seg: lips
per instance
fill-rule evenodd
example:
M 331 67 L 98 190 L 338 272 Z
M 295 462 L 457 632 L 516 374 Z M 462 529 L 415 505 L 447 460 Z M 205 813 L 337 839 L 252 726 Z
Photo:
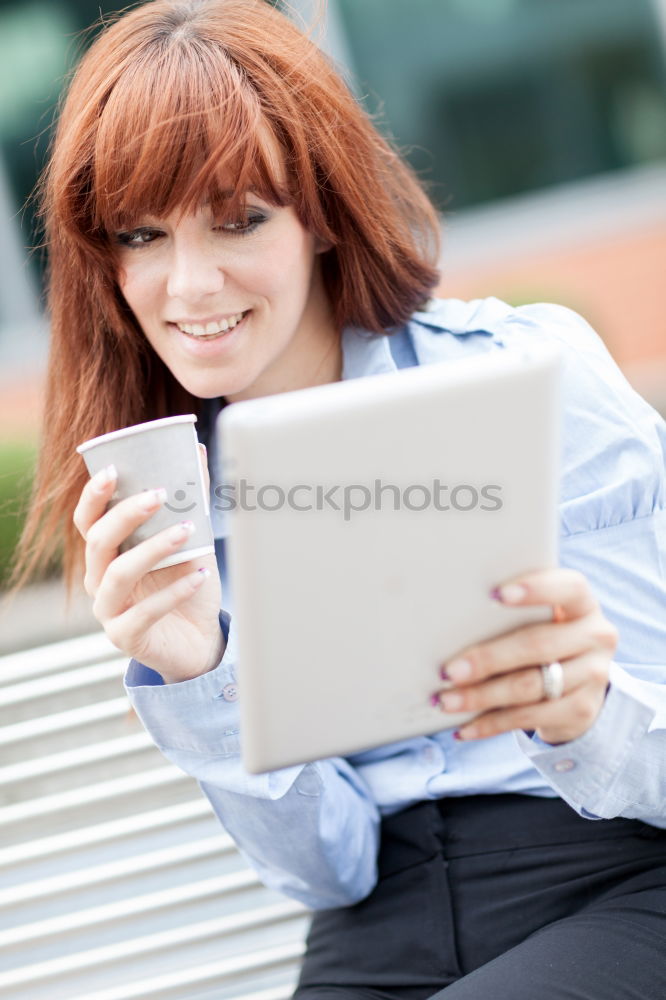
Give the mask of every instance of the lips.
M 225 318 L 227 323 L 227 330 L 221 330 L 221 320 L 207 320 L 203 323 L 198 324 L 182 323 L 168 323 L 171 333 L 175 338 L 179 351 L 183 352 L 185 357 L 206 362 L 219 358 L 234 350 L 234 346 L 244 337 L 244 333 L 253 316 L 253 309 Z M 199 326 L 205 330 L 209 323 L 214 322 L 221 332 L 208 334 L 192 334 L 181 328 L 184 326 Z M 238 315 L 242 318 L 229 327 L 229 318 L 237 319 Z

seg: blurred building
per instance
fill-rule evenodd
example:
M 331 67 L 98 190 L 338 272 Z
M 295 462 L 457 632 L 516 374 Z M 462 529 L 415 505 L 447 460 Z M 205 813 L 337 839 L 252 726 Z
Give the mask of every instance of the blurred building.
M 615 356 L 641 390 L 660 405 L 666 404 L 666 322 L 661 303 L 666 245 L 666 0 L 329 0 L 322 40 L 380 126 L 393 136 L 427 184 L 444 220 L 443 294 L 467 298 L 493 294 L 511 301 L 554 300 L 578 309 L 596 326 Z M 0 370 L 12 373 L 13 392 L 1 392 L 0 415 L 24 423 L 37 408 L 39 392 L 29 390 L 45 356 L 47 339 L 38 304 L 43 260 L 25 250 L 35 242 L 32 208 L 23 209 L 48 144 L 49 124 L 61 84 L 88 37 L 80 30 L 122 5 L 88 0 L 0 0 Z M 291 0 L 289 7 L 308 20 L 320 5 L 319 0 Z
M 339 56 L 350 64 L 358 92 L 372 111 L 380 114 L 429 187 L 445 221 L 441 294 L 466 298 L 495 295 L 515 303 L 542 300 L 559 302 L 578 310 L 595 326 L 633 383 L 666 413 L 666 319 L 662 301 L 666 268 L 666 0 L 401 0 L 335 0 L 336 34 L 345 40 Z

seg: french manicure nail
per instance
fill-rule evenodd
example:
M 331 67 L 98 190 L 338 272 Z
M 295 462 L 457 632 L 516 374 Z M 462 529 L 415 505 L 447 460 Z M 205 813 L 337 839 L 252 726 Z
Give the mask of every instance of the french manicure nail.
M 114 465 L 109 465 L 97 473 L 92 479 L 93 490 L 98 493 L 102 493 L 105 492 L 108 485 L 117 478 L 117 471 Z
M 193 533 L 195 529 L 193 522 L 189 521 L 184 521 L 174 526 L 170 529 L 168 537 L 170 541 L 177 542 L 182 540 Z
M 158 506 L 166 500 L 167 496 L 166 490 L 162 488 L 146 491 L 141 501 L 140 505 L 143 510 L 149 511 Z
M 451 693 L 449 694 L 445 694 L 442 698 L 442 703 L 445 710 L 450 711 L 454 711 L 462 708 L 463 700 L 462 696 L 456 693 Z
M 524 599 L 527 593 L 527 588 L 522 585 L 516 584 L 508 584 L 498 589 L 500 592 L 500 598 L 504 603 L 513 604 L 518 603 Z
M 450 679 L 454 681 L 462 681 L 467 679 L 471 676 L 472 670 L 472 665 L 468 660 L 462 659 L 457 659 L 450 662 L 447 666 L 447 671 Z

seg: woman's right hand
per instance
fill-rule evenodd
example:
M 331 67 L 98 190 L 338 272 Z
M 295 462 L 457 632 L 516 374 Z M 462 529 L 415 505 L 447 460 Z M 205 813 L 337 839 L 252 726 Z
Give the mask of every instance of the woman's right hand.
M 189 679 L 214 668 L 222 657 L 225 647 L 218 616 L 221 603 L 221 588 L 215 556 L 211 554 L 172 566 L 150 571 L 162 558 L 178 550 L 188 537 L 187 530 L 169 527 L 126 552 L 119 554 L 119 545 L 140 525 L 147 521 L 165 501 L 158 490 L 147 491 L 123 500 L 110 509 L 106 509 L 116 485 L 115 477 L 104 481 L 104 472 L 90 479 L 83 490 L 73 516 L 74 524 L 86 541 L 84 589 L 94 599 L 93 612 L 112 643 L 123 652 L 159 672 L 167 683 Z M 207 480 L 207 467 L 203 460 L 204 473 Z

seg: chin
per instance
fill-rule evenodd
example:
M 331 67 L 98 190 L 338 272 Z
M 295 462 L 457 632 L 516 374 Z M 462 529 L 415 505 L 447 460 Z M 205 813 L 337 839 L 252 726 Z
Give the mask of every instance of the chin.
M 237 378 L 226 378 L 218 374 L 215 379 L 206 378 L 190 379 L 178 379 L 186 390 L 198 399 L 213 399 L 237 393 L 248 387 L 247 383 Z

